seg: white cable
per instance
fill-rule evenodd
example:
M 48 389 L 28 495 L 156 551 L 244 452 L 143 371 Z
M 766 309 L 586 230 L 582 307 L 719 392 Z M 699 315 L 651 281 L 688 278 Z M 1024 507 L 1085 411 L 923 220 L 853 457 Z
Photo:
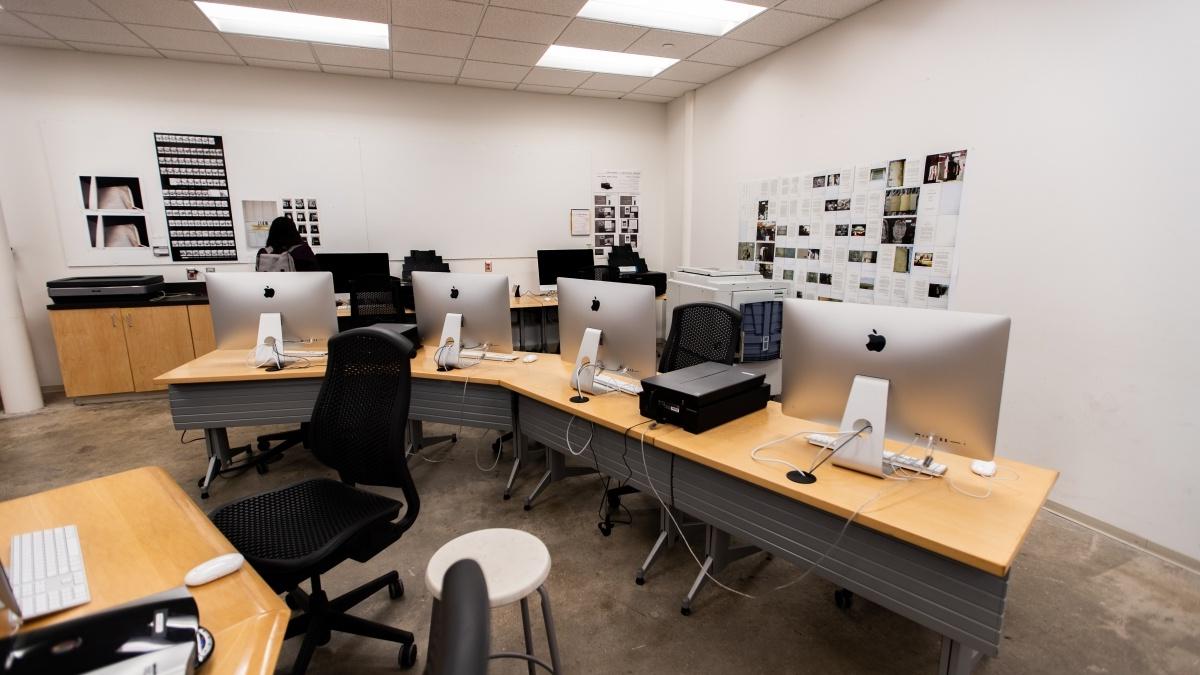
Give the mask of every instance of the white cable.
M 819 434 L 832 435 L 835 441 L 845 436 L 858 434 L 861 430 L 840 430 L 836 432 L 832 432 L 821 430 L 806 430 L 793 433 L 787 436 L 769 441 L 754 448 L 750 453 L 753 460 L 766 463 L 772 463 L 784 465 L 804 475 L 808 472 L 782 459 L 757 456 L 759 452 L 769 447 L 786 441 L 801 435 L 810 435 Z M 821 449 L 832 449 L 832 444 L 820 444 Z M 818 451 L 818 458 L 821 452 Z
M 652 492 L 662 508 L 680 534 L 679 539 L 683 541 L 690 555 L 703 572 L 705 576 L 717 586 L 730 592 L 748 599 L 755 599 L 750 595 L 732 588 L 722 583 L 705 570 L 704 565 L 695 553 L 683 532 L 682 528 L 676 520 L 670 508 L 668 508 L 655 487 L 650 475 L 646 458 L 644 439 L 647 428 L 642 428 L 640 439 L 641 455 L 644 469 L 646 473 L 646 480 L 650 487 Z
M 574 456 L 579 457 L 589 448 L 593 438 L 594 432 L 594 424 L 591 428 L 591 432 L 584 444 L 577 453 L 571 446 L 570 439 L 570 433 L 571 427 L 576 418 L 575 416 L 572 416 L 568 423 L 565 435 L 565 439 L 568 451 Z

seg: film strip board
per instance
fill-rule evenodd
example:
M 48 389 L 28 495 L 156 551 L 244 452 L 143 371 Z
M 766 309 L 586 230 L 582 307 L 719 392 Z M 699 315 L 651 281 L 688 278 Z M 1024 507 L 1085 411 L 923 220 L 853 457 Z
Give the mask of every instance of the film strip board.
M 168 230 L 172 260 L 178 262 L 211 261 L 238 261 L 234 224 L 230 202 L 222 137 L 209 135 L 155 133 L 155 143 Z

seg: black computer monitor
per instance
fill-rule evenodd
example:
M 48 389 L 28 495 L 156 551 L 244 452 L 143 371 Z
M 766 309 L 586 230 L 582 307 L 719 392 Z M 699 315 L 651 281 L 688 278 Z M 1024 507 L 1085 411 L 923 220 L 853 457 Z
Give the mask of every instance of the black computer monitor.
M 318 253 L 316 259 L 320 270 L 330 272 L 333 277 L 335 293 L 350 293 L 350 281 L 357 277 L 369 274 L 379 274 L 386 275 L 390 274 L 389 254 L 385 253 Z
M 575 277 L 582 270 L 593 267 L 593 252 L 589 247 L 578 249 L 537 250 L 539 283 L 542 291 L 556 290 L 557 278 L 564 276 Z

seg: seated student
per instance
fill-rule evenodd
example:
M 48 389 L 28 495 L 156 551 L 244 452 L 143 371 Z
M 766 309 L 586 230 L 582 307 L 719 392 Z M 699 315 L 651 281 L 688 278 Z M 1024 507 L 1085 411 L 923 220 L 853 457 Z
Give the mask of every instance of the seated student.
M 256 272 L 320 271 L 315 254 L 306 241 L 299 233 L 296 225 L 290 217 L 276 217 L 271 223 L 265 247 L 258 251 L 256 262 Z

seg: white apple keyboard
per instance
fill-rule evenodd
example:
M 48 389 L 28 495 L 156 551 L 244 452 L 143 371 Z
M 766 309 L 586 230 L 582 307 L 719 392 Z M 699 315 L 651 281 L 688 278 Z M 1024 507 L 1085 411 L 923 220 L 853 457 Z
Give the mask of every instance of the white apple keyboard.
M 511 354 L 502 353 L 486 352 L 479 350 L 460 350 L 460 357 L 479 360 L 479 359 L 496 361 L 509 362 L 516 361 L 518 356 Z
M 329 353 L 322 351 L 287 350 L 281 353 L 285 357 L 310 358 L 325 357 Z
M 942 477 L 948 469 L 946 465 L 932 461 L 929 466 L 925 466 L 923 460 L 906 455 L 884 450 L 883 455 L 883 461 L 896 467 L 905 469 L 936 477 Z M 810 444 L 830 449 L 838 447 L 839 436 L 820 434 L 807 434 L 807 439 Z
M 78 532 L 75 524 L 61 527 L 14 535 L 10 544 L 11 577 L 10 582 L 23 619 L 31 619 L 87 603 L 90 597 Z
M 619 379 L 602 373 L 594 376 L 593 381 L 613 390 L 636 396 L 642 392 L 642 387 L 638 383 Z

